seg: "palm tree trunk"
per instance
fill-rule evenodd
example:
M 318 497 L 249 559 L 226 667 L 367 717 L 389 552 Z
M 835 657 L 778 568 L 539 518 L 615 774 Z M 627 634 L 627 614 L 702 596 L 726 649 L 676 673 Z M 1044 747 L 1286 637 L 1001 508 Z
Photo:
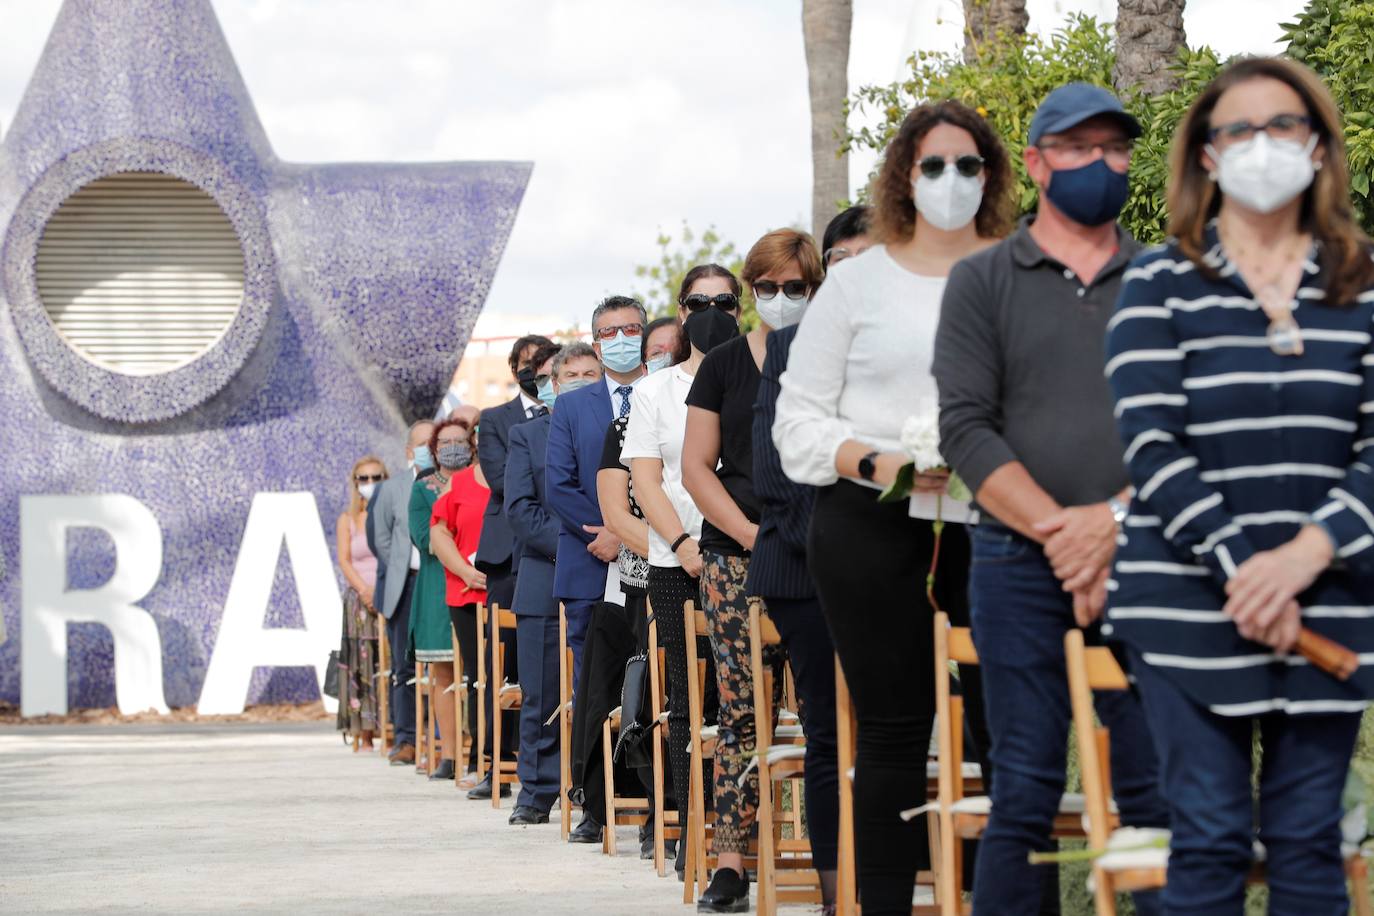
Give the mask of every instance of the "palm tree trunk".
M 964 59 L 971 63 L 980 55 L 982 46 L 1000 36 L 1009 37 L 1025 35 L 1029 20 L 1025 0 L 963 0 L 965 19 L 965 38 Z
M 1176 87 L 1177 76 L 1170 70 L 1186 40 L 1183 19 L 1185 0 L 1119 0 L 1116 24 L 1116 61 L 1114 81 L 1119 92 L 1138 90 L 1150 95 L 1158 95 Z
M 813 174 L 812 221 L 813 233 L 819 235 L 849 195 L 848 156 L 838 151 L 845 130 L 844 109 L 848 89 L 847 74 L 852 16 L 852 0 L 802 0 L 802 16 L 810 101 Z

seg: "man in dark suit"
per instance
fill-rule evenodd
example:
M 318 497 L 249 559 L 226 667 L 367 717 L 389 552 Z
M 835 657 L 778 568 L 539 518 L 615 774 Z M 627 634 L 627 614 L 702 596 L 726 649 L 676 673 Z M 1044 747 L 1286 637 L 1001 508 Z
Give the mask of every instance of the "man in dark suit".
M 506 472 L 504 508 L 521 553 L 513 609 L 517 617 L 517 641 L 523 698 L 520 720 L 520 750 L 517 767 L 521 790 L 509 823 L 519 825 L 546 823 L 559 788 L 558 726 L 547 723 L 559 705 L 559 647 L 558 602 L 553 596 L 554 569 L 561 525 L 545 505 L 546 454 L 550 417 L 546 414 L 512 428 Z M 539 348 L 533 360 L 540 383 L 541 400 L 552 401 L 566 389 L 569 393 L 588 384 L 599 384 L 602 369 L 592 348 L 579 342 L 563 350 L 554 345 Z
M 595 486 L 606 432 L 614 417 L 629 415 L 632 387 L 644 374 L 641 343 L 647 318 L 643 305 L 630 297 L 612 296 L 597 305 L 592 317 L 593 347 L 605 370 L 604 381 L 559 396 L 558 409 L 551 418 L 546 458 L 546 504 L 560 520 L 553 595 L 564 603 L 569 644 L 574 656 L 574 683 L 580 683 L 582 649 L 595 605 L 605 597 L 609 564 L 616 560 L 621 542 L 605 527 Z M 594 812 L 584 810 L 584 818 L 569 838 L 574 843 L 600 843 L 601 827 Z
M 491 491 L 491 496 L 484 518 L 475 564 L 487 577 L 488 602 L 509 609 L 513 599 L 519 556 L 513 549 L 513 533 L 503 511 L 505 470 L 509 448 L 510 429 L 536 416 L 544 407 L 537 398 L 534 367 L 530 363 L 536 351 L 553 344 L 546 337 L 527 334 L 514 342 L 508 361 L 512 374 L 520 387 L 516 397 L 506 403 L 481 411 L 479 424 L 478 459 Z
M 617 558 L 620 541 L 604 525 L 595 486 L 607 428 L 615 417 L 629 415 L 632 387 L 644 374 L 641 339 L 647 320 L 643 305 L 631 298 L 613 295 L 598 305 L 592 316 L 593 346 L 605 370 L 604 382 L 562 395 L 550 426 L 547 456 L 546 502 L 561 522 L 553 594 L 564 602 L 568 624 L 568 640 L 574 654 L 575 672 L 580 672 L 581 650 L 594 604 L 605 597 L 608 565 Z

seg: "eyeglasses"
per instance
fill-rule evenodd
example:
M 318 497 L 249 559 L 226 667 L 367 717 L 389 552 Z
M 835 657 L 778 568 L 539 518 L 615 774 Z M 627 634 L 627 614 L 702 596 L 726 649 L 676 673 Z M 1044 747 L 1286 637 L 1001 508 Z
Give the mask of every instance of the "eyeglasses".
M 733 312 L 738 310 L 740 304 L 738 296 L 732 293 L 722 293 L 713 297 L 699 293 L 686 296 L 682 301 L 683 306 L 687 308 L 689 312 L 697 312 L 713 306 L 722 311 Z
M 752 288 L 756 299 L 767 301 L 773 299 L 781 290 L 788 299 L 797 300 L 805 298 L 811 286 L 804 280 L 799 279 L 786 281 L 782 285 L 772 281 L 760 280 L 753 283 Z
M 639 338 L 643 332 L 643 325 L 639 323 L 608 326 L 596 330 L 593 335 L 597 340 L 606 341 L 614 340 L 621 331 L 628 337 Z
M 385 477 L 381 474 L 374 474 L 370 475 L 360 474 L 355 476 L 355 482 L 360 484 L 369 482 L 373 483 L 382 481 Z
M 1257 124 L 1247 121 L 1238 121 L 1210 128 L 1207 133 L 1208 140 L 1212 142 L 1221 141 L 1224 146 L 1247 141 L 1252 138 L 1259 132 L 1265 132 L 1272 140 L 1305 142 L 1311 134 L 1313 127 L 1312 120 L 1304 115 L 1286 113 L 1275 116 L 1263 124 Z
M 1040 144 L 1036 147 L 1043 151 L 1055 151 L 1063 162 L 1070 164 L 1086 164 L 1093 156 L 1094 152 L 1100 150 L 1103 158 L 1111 165 L 1128 166 L 1133 151 L 1134 141 L 1127 139 L 1119 139 L 1095 143 L 1084 141 L 1066 141 Z
M 868 248 L 859 248 L 852 250 L 842 247 L 834 247 L 836 248 L 827 249 L 823 256 L 823 262 L 827 268 L 838 262 L 863 253 Z
M 938 179 L 944 172 L 947 165 L 952 164 L 958 173 L 965 177 L 974 177 L 982 172 L 984 164 L 983 157 L 971 154 L 965 154 L 957 157 L 950 161 L 942 157 L 933 155 L 922 158 L 919 162 L 918 166 L 923 176 L 929 179 Z

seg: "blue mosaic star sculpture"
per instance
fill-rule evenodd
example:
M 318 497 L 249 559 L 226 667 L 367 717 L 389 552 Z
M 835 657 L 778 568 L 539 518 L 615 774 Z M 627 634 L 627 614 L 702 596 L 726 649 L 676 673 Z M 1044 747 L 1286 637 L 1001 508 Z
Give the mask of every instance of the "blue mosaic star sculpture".
M 405 471 L 400 450 L 407 422 L 432 411 L 445 390 L 481 309 L 531 171 L 531 164 L 495 162 L 309 165 L 282 162 L 274 155 L 208 0 L 66 0 L 0 150 L 0 463 L 6 478 L 0 495 L 0 605 L 10 638 L 0 649 L 0 701 L 17 702 L 20 684 L 20 496 L 39 494 L 117 493 L 132 495 L 151 509 L 163 531 L 162 577 L 140 605 L 154 616 L 162 639 L 165 697 L 172 706 L 196 703 L 251 503 L 260 491 L 313 492 L 331 540 L 355 458 L 380 453 L 393 473 Z M 229 330 L 211 349 L 184 367 L 151 376 L 122 375 L 83 358 L 57 332 L 40 302 L 34 264 L 45 225 L 64 200 L 93 180 L 128 171 L 160 171 L 194 184 L 212 196 L 239 236 L 244 258 L 244 298 Z M 111 641 L 101 627 L 80 625 L 70 628 L 70 702 L 78 707 L 112 704 Z M 91 588 L 110 575 L 114 562 L 107 537 L 80 529 L 69 535 L 68 587 Z M 248 701 L 305 700 L 318 696 L 312 671 L 263 668 L 254 679 Z M 299 625 L 299 612 L 286 563 L 277 570 L 268 624 Z

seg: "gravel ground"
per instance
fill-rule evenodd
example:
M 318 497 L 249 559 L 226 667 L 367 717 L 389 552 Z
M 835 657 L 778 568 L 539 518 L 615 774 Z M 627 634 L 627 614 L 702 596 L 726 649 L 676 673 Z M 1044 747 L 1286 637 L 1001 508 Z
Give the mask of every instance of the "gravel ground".
M 415 775 L 412 768 L 391 768 L 375 755 L 352 755 L 328 723 L 311 723 L 0 727 L 0 912 L 226 912 L 357 913 L 398 912 L 680 914 L 695 911 L 680 904 L 681 884 L 655 876 L 651 863 L 638 861 L 633 827 L 619 829 L 619 858 L 608 859 L 597 848 L 560 843 L 557 822 L 522 829 L 508 826 L 509 799 L 501 812 Z

